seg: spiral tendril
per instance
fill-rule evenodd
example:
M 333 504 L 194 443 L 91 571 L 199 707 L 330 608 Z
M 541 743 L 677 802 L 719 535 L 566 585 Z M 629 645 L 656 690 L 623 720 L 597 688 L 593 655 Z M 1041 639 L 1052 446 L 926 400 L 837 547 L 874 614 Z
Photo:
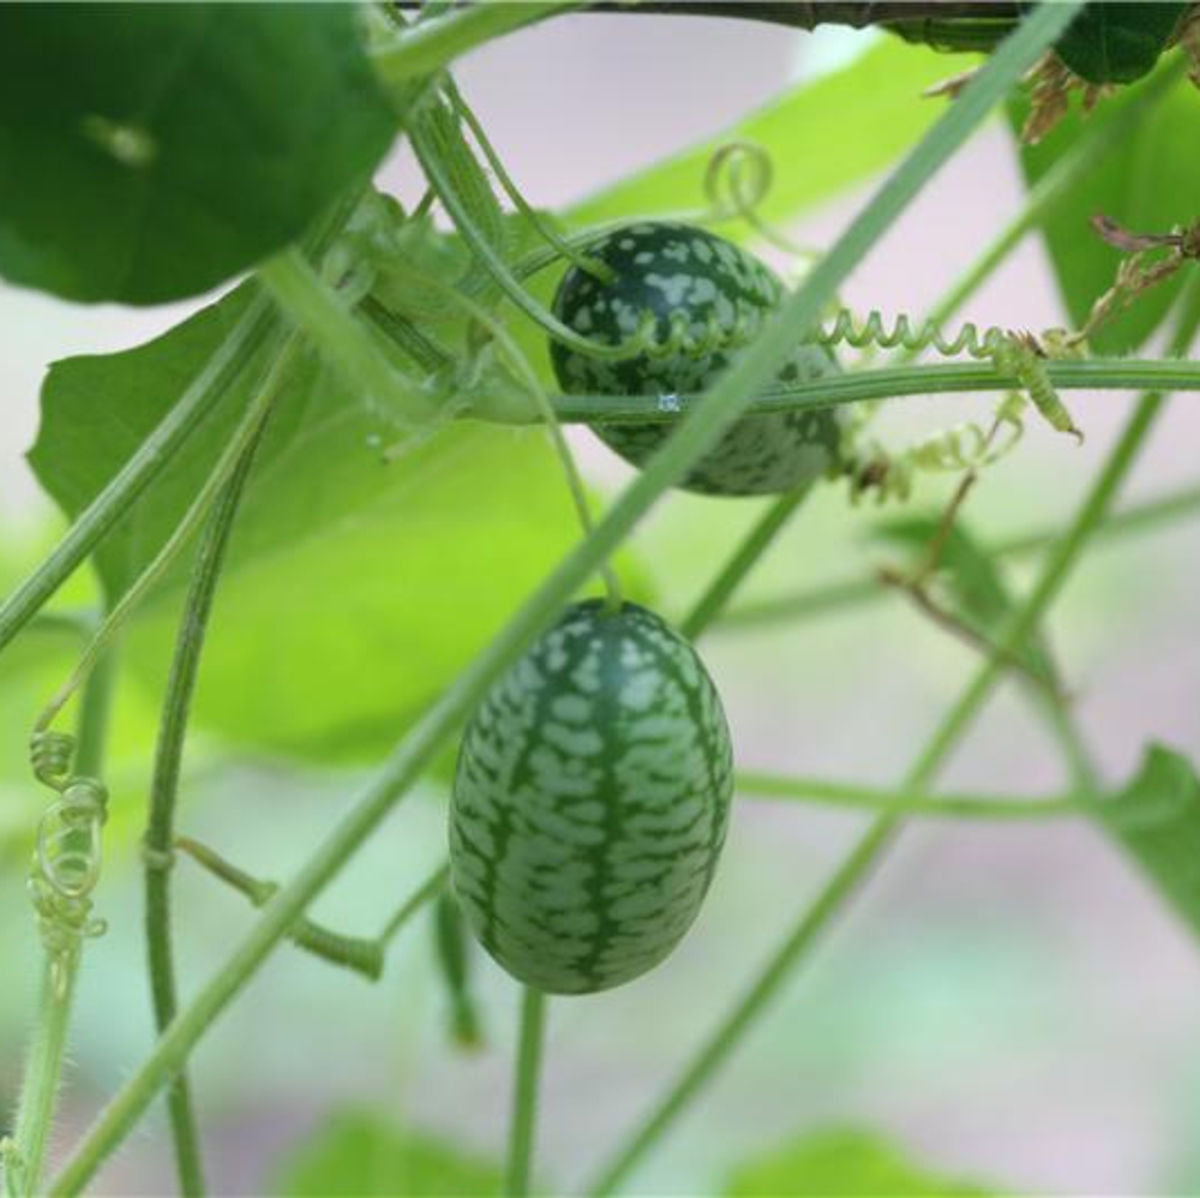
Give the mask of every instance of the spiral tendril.
M 704 190 L 709 206 L 703 218 L 710 221 L 741 219 L 765 240 L 790 255 L 806 259 L 813 259 L 819 256 L 818 250 L 798 244 L 776 228 L 762 216 L 761 208 L 774 183 L 774 165 L 771 155 L 766 149 L 751 141 L 737 140 L 723 144 L 715 150 L 707 163 L 704 180 Z
M 34 776 L 47 787 L 60 791 L 64 789 L 68 780 L 75 747 L 75 738 L 69 734 L 48 730 L 40 730 L 33 733 L 30 740 L 30 759 Z
M 104 920 L 92 916 L 91 894 L 99 878 L 101 863 L 101 832 L 107 813 L 107 792 L 102 784 L 92 778 L 74 777 L 61 788 L 61 797 L 47 809 L 39 821 L 28 888 L 37 917 L 39 933 L 51 962 L 55 991 L 61 993 L 69 975 L 68 964 L 82 940 L 103 935 L 107 925 Z

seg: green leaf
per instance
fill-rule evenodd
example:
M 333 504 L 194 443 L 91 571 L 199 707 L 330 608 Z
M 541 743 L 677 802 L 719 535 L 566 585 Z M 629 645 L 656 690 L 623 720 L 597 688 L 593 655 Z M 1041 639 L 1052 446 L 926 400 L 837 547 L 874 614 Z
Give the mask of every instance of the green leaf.
M 1044 226 L 1044 235 L 1071 325 L 1082 326 L 1095 302 L 1112 284 L 1122 255 L 1101 242 L 1090 226 L 1091 217 L 1102 213 L 1137 233 L 1163 233 L 1195 219 L 1195 197 L 1200 194 L 1200 156 L 1193 152 L 1196 128 L 1200 127 L 1200 92 L 1183 78 L 1137 122 L 1135 135 L 1117 138 L 1108 152 L 1056 207 Z M 1091 340 L 1096 353 L 1121 354 L 1137 350 L 1157 328 L 1177 294 L 1187 267 L 1171 280 L 1143 293 L 1129 310 L 1106 323 Z M 1030 186 L 1043 176 L 1083 132 L 1085 120 L 1089 125 L 1111 122 L 1144 83 L 1104 100 L 1088 115 L 1076 101 L 1064 121 L 1039 144 L 1020 148 L 1020 164 Z M 1023 126 L 1029 103 L 1023 96 L 1009 104 L 1010 120 L 1016 130 Z
M 992 643 L 1001 632 L 1013 609 L 1012 599 L 996 562 L 959 519 L 952 527 L 943 544 L 939 559 L 938 584 L 944 592 L 948 612 L 987 643 Z M 923 565 L 928 548 L 941 528 L 941 517 L 899 517 L 876 525 L 873 530 L 876 536 L 907 550 L 909 569 Z M 1040 639 L 1027 644 L 1017 656 L 1028 670 L 1051 686 L 1056 685 L 1057 674 L 1047 649 Z
M 422 1133 L 394 1128 L 368 1112 L 347 1112 L 339 1114 L 318 1130 L 283 1163 L 271 1192 L 293 1198 L 392 1196 L 418 1198 L 463 1198 L 500 1193 L 501 1177 L 499 1166 L 458 1149 L 454 1144 Z
M 964 1198 L 997 1192 L 978 1185 L 941 1175 L 910 1160 L 903 1149 L 871 1131 L 835 1129 L 803 1137 L 781 1149 L 746 1163 L 736 1170 L 722 1192 L 728 1198 L 786 1198 L 808 1196 L 815 1198 Z
M 12 281 L 79 301 L 115 300 L 137 304 L 156 303 L 208 290 L 295 239 L 335 197 L 377 165 L 394 136 L 396 121 L 361 47 L 356 9 L 350 5 L 100 4 L 53 5 L 23 4 L 0 6 L 0 272 Z
M 41 485 L 71 518 L 79 514 L 142 443 L 241 318 L 250 299 L 250 287 L 245 285 L 148 343 L 119 353 L 73 357 L 53 364 L 42 385 L 41 418 L 37 439 L 26 457 Z M 103 541 L 93 557 L 111 605 L 125 591 L 169 536 L 216 459 L 250 396 L 245 383 L 231 390 L 191 435 L 184 450 Z
M 1139 867 L 1195 935 L 1200 936 L 1200 782 L 1191 763 L 1181 755 L 1161 745 L 1151 745 L 1146 752 L 1139 772 L 1120 793 L 1096 805 L 1095 812 L 1102 824 Z
M 1131 83 L 1152 70 L 1188 5 L 1184 2 L 1165 3 L 1160 0 L 1125 2 L 1089 3 L 1055 46 L 1058 55 L 1073 72 L 1092 83 Z
M 238 520 L 217 599 L 195 710 L 196 722 L 242 744 L 326 760 L 358 759 L 383 753 L 482 647 L 580 535 L 559 465 L 543 432 L 460 421 L 416 440 L 395 462 L 383 464 L 379 446 L 398 440 L 399 431 L 333 374 L 310 359 L 273 415 Z M 109 356 L 75 358 L 53 366 L 43 391 L 43 424 L 31 459 L 41 483 L 73 517 L 91 500 L 170 407 L 237 317 L 247 297 L 240 290 L 144 346 Z M 160 547 L 195 495 L 248 398 L 242 393 L 227 396 L 103 544 L 97 562 L 111 599 L 120 595 Z M 132 668 L 158 683 L 175 635 L 176 597 L 191 555 L 186 553 L 141 612 L 127 649 Z
M 749 141 L 766 151 L 772 160 L 774 183 L 757 213 L 766 221 L 784 221 L 884 169 L 916 140 L 939 116 L 943 103 L 921 97 L 927 86 L 961 69 L 962 60 L 889 40 L 870 50 L 846 69 L 797 87 L 718 135 L 588 198 L 569 209 L 563 217 L 575 227 L 636 215 L 652 215 L 705 207 L 704 174 L 715 150 L 733 141 Z M 742 224 L 738 227 L 747 237 L 752 231 Z

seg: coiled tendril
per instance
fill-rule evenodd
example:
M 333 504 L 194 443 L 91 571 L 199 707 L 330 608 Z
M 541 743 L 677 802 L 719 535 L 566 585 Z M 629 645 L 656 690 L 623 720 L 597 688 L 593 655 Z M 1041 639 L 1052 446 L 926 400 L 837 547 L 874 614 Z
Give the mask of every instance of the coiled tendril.
M 34 776 L 45 785 L 56 790 L 64 790 L 68 780 L 76 739 L 69 734 L 48 730 L 40 730 L 33 733 L 30 742 L 30 758 Z
M 91 894 L 99 878 L 101 862 L 101 830 L 106 818 L 107 792 L 103 785 L 92 778 L 74 777 L 61 788 L 61 797 L 47 809 L 39 821 L 28 887 L 38 919 L 39 933 L 51 962 L 54 989 L 61 995 L 67 983 L 68 966 L 82 939 L 102 935 L 106 929 L 106 921 L 92 916 Z

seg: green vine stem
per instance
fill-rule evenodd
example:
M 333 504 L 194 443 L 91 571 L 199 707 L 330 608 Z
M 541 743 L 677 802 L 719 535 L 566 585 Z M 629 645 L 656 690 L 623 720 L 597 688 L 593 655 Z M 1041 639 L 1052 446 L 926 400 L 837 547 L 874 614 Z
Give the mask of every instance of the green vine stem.
M 903 813 L 891 811 L 879 815 L 826 885 L 814 903 L 806 909 L 774 955 L 633 1136 L 601 1168 L 589 1194 L 611 1195 L 714 1075 L 828 925 L 860 887 L 903 825 Z M 997 639 L 996 652 L 976 673 L 905 777 L 900 789 L 907 792 L 926 790 L 1004 672 L 1003 658 L 1025 642 L 1057 595 L 1084 546 L 1124 482 L 1165 401 L 1162 392 L 1144 394 L 1067 530 L 1051 551 L 1027 600 L 1016 610 Z M 1179 326 L 1172 340 L 1172 353 L 1185 353 L 1200 322 L 1200 288 L 1194 280 L 1182 299 Z
M 358 387 L 393 420 L 424 424 L 438 415 L 438 407 L 420 392 L 417 382 L 406 377 L 386 355 L 373 336 L 370 326 L 359 319 L 340 302 L 339 298 L 298 250 L 286 250 L 262 266 L 258 275 L 284 313 L 311 338 L 324 356 L 342 371 L 347 380 Z
M 178 402 L 80 516 L 46 560 L 0 607 L 0 653 L 8 645 L 170 462 L 201 420 L 218 405 L 233 383 L 249 369 L 280 324 L 269 298 L 257 295 L 242 318 L 185 391 Z
M 770 504 L 766 511 L 753 526 L 679 626 L 685 638 L 695 640 L 717 619 L 734 592 L 807 497 L 812 484 L 806 484 L 781 496 Z
M 177 990 L 172 946 L 170 879 L 175 816 L 184 745 L 196 680 L 213 600 L 240 501 L 273 406 L 280 395 L 296 350 L 294 341 L 282 351 L 263 385 L 261 401 L 250 414 L 246 435 L 231 442 L 236 451 L 228 475 L 214 499 L 191 572 L 162 709 L 152 777 L 147 827 L 143 838 L 146 947 L 156 1030 L 160 1035 L 177 1011 Z M 168 1085 L 167 1102 L 180 1192 L 190 1197 L 204 1193 L 202 1157 L 186 1071 L 181 1068 Z
M 830 583 L 794 594 L 737 606 L 720 615 L 713 631 L 738 632 L 816 616 L 894 597 L 895 591 L 881 585 L 876 577 L 871 576 Z M 1200 517 L 1200 485 L 1192 485 L 1107 516 L 1093 535 L 1096 543 L 1108 543 L 1169 526 L 1174 522 Z M 1062 536 L 1063 529 L 1044 528 L 1003 540 L 984 548 L 988 558 L 1021 558 L 1044 551 Z
M 314 899 L 420 775 L 494 681 L 555 618 L 564 603 L 599 565 L 608 559 L 661 494 L 681 477 L 745 411 L 750 396 L 767 384 L 797 337 L 813 325 L 838 287 L 936 172 L 1077 12 L 1082 0 L 1062 4 L 1040 7 L 1001 48 L 902 163 L 820 263 L 764 329 L 761 337 L 720 376 L 707 396 L 680 423 L 678 429 L 618 497 L 591 534 L 556 567 L 498 636 L 462 673 L 403 740 L 367 790 L 293 878 L 267 905 L 260 920 L 186 1009 L 182 1010 L 145 1060 L 103 1110 L 54 1183 L 53 1193 L 78 1193 L 124 1137 L 196 1043 Z
M 52 1125 L 69 1030 L 69 1023 L 82 949 L 82 936 L 76 936 L 62 954 L 46 952 L 37 1018 L 27 1059 L 11 1147 L 3 1154 L 8 1191 L 23 1195 L 39 1193 L 47 1144 Z M 94 777 L 101 774 L 117 661 L 114 651 L 106 656 L 91 676 L 80 706 L 75 757 L 79 773 Z
M 743 413 L 757 414 L 833 407 L 894 398 L 975 392 L 1009 391 L 1022 386 L 1018 378 L 998 374 L 990 365 L 978 362 L 952 362 L 855 371 L 785 387 L 768 387 L 755 393 Z M 1075 361 L 1047 361 L 1043 366 L 1055 390 L 1200 392 L 1200 363 L 1176 359 L 1159 360 L 1097 358 Z M 599 420 L 635 423 L 663 423 L 679 418 L 677 413 L 664 411 L 658 396 L 572 395 L 554 396 L 557 417 L 563 423 L 591 423 Z M 507 423 L 537 423 L 530 413 L 488 413 L 488 418 Z M 680 395 L 679 412 L 688 413 L 698 404 L 696 396 Z
M 522 27 L 579 6 L 583 0 L 525 0 L 521 3 L 482 3 L 409 26 L 372 51 L 372 60 L 376 71 L 386 86 L 397 89 L 417 77 L 431 74 L 469 50 Z
M 246 448 L 257 440 L 272 404 L 294 362 L 297 337 L 292 333 L 277 351 L 266 378 L 250 403 L 212 470 L 180 521 L 153 558 L 106 616 L 80 656 L 69 676 L 40 714 L 34 730 L 42 733 L 48 729 L 139 605 L 162 577 L 197 530 L 234 472 Z
M 307 918 L 299 919 L 288 933 L 288 937 L 296 946 L 333 965 L 356 972 L 371 981 L 376 981 L 382 976 L 387 948 L 397 933 L 419 909 L 445 889 L 449 865 L 443 864 L 409 897 L 400 904 L 379 935 L 372 938 L 349 935 L 335 931 Z M 188 837 L 177 837 L 173 847 L 189 856 L 211 874 L 242 894 L 257 908 L 263 908 L 279 889 L 278 883 L 257 878 L 235 865 L 209 846 Z
M 970 794 L 932 795 L 920 790 L 888 790 L 813 778 L 796 777 L 751 771 L 739 771 L 735 777 L 735 790 L 744 797 L 770 799 L 792 799 L 867 811 L 876 811 L 921 817 L 996 820 L 1053 819 L 1083 815 L 1090 811 L 1090 796 L 1073 793 L 1042 798 L 1028 798 Z
M 546 1003 L 544 992 L 526 985 L 523 992 L 521 1008 L 519 1044 L 516 1065 L 508 1160 L 504 1191 L 507 1198 L 524 1198 L 529 1193 L 535 1134 Z

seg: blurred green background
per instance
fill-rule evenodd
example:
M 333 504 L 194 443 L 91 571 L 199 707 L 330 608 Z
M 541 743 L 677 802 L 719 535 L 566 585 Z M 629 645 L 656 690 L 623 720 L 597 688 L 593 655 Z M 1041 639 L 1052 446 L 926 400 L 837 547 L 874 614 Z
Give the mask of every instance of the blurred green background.
M 785 1191 L 789 1171 L 753 1178 L 742 1166 L 800 1137 L 846 1128 L 882 1137 L 936 1175 L 1008 1193 L 1200 1193 L 1200 950 L 1100 832 L 1079 822 L 917 823 L 718 1079 L 637 1174 L 630 1189 L 643 1194 L 717 1193 L 742 1169 L 746 1192 Z M 283 947 L 199 1047 L 191 1067 L 214 1193 L 252 1193 L 291 1185 L 281 1165 L 347 1107 L 447 1140 L 480 1161 L 503 1155 L 518 990 L 482 956 L 476 962 L 488 1044 L 474 1055 L 454 1051 L 425 915 L 398 940 L 375 987 Z M 514 174 L 540 206 L 563 206 L 732 122 L 803 73 L 828 71 L 869 44 L 862 35 L 802 36 L 752 24 L 644 17 L 567 17 L 469 57 L 459 79 Z M 861 817 L 805 804 L 740 802 L 721 869 L 696 928 L 666 966 L 618 992 L 551 1003 L 539 1144 L 540 1171 L 550 1190 L 578 1186 L 651 1104 L 821 885 L 861 828 Z M 742 767 L 893 785 L 973 668 L 975 657 L 896 598 L 788 625 L 714 630 L 701 647 L 727 703 Z M 1200 527 L 1187 524 L 1096 548 L 1078 570 L 1049 628 L 1081 725 L 1109 781 L 1125 781 L 1151 738 L 1200 758 L 1200 646 L 1194 634 Z M 69 1144 L 152 1043 L 135 845 L 172 606 L 164 604 L 134 636 L 115 731 L 108 861 L 97 902 L 111 929 L 86 952 L 58 1148 Z M 286 879 L 370 776 L 365 765 L 306 764 L 238 749 L 235 732 L 211 724 L 191 740 L 181 826 L 265 878 Z M 0 286 L 0 587 L 7 589 L 38 560 L 59 525 L 19 456 L 35 436 L 40 375 L 53 358 L 126 347 L 166 329 L 189 309 L 80 309 Z M 1020 204 L 1021 186 L 1010 135 L 994 122 L 937 179 L 845 290 L 852 308 L 925 311 Z M 42 800 L 23 765 L 27 726 L 70 660 L 70 638 L 41 633 L 0 663 L 0 1100 L 13 1105 L 40 959 L 22 888 L 31 827 Z M 984 477 L 965 518 L 984 541 L 1065 521 L 1128 410 L 1125 398 L 1106 393 L 1075 398 L 1084 449 L 1032 422 L 1020 450 Z M 432 781 L 402 806 L 318 905 L 317 917 L 369 935 L 444 853 L 444 790 Z M 673 495 L 639 529 L 627 569 L 666 615 L 680 615 L 762 506 Z M 745 603 L 858 576 L 885 560 L 871 507 L 849 510 L 841 487 L 812 498 L 738 599 Z M 1040 796 L 1065 784 L 1055 751 L 1013 688 L 1006 686 L 944 776 L 946 787 Z M 183 995 L 212 974 L 252 915 L 244 901 L 182 863 L 176 871 Z M 405 581 L 378 538 L 277 617 L 300 653 L 307 630 L 345 620 L 337 590 L 372 610 Z M 1043 250 L 1029 240 L 969 306 L 982 324 L 1036 329 L 1064 321 Z M 571 538 L 565 516 L 507 578 L 503 558 L 463 563 L 471 504 L 439 534 L 440 507 L 423 535 L 451 543 L 463 594 L 490 593 L 497 622 Z M 1124 502 L 1194 480 L 1200 414 L 1188 395 L 1163 418 Z M 158 1108 L 97 1181 L 94 1193 L 161 1194 L 174 1184 Z M 254 692 L 272 697 L 279 745 L 305 727 L 306 705 L 356 687 L 339 676 L 320 697 L 284 652 L 273 654 Z M 872 1188 L 900 1192 L 904 1169 L 845 1137 L 824 1140 L 799 1166 L 811 1193 L 884 1159 Z M 393 677 L 402 709 L 418 685 L 402 639 L 359 645 L 363 711 L 385 714 Z M 961 396 L 883 413 L 879 433 L 898 443 L 989 408 Z M 209 703 L 219 709 L 250 662 L 234 628 L 222 643 L 219 596 Z M 795 232 L 806 244 L 827 245 L 862 201 L 863 185 L 805 213 Z M 618 488 L 627 469 L 582 431 L 571 437 L 598 490 Z M 399 152 L 383 173 L 384 184 L 413 195 L 413 165 Z M 923 481 L 914 508 L 932 513 L 949 488 Z M 439 478 L 448 493 L 478 485 L 450 463 Z M 518 520 L 492 535 L 524 544 L 530 525 Z M 922 58 L 919 72 L 949 74 L 962 63 Z M 236 579 L 241 613 L 257 579 Z M 535 434 L 506 434 L 521 455 Z M 84 579 L 64 602 L 88 600 Z M 782 172 L 804 180 L 802 160 Z

